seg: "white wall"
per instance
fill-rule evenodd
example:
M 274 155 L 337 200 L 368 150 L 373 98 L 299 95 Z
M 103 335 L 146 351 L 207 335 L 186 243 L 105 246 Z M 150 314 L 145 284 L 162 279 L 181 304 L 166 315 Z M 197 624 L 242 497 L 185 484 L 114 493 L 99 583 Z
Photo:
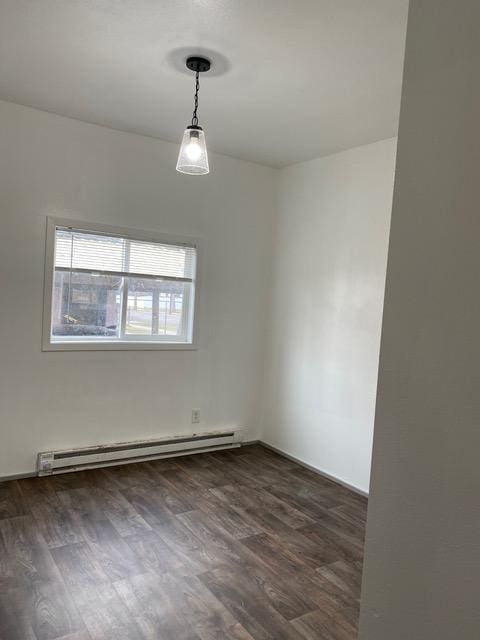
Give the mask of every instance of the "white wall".
M 325 158 L 288 167 L 281 172 L 273 272 L 273 295 L 271 300 L 269 354 L 264 412 L 264 441 L 337 478 L 364 491 L 368 490 L 385 273 L 396 147 L 395 139 L 390 139 Z
M 480 636 L 479 586 L 480 582 L 480 286 L 480 127 L 480 3 L 476 0 L 411 0 L 400 123 L 397 172 L 392 219 L 381 351 L 360 634 L 361 640 L 478 640 Z
M 201 430 L 243 426 L 247 440 L 259 438 L 360 489 L 368 489 L 375 390 L 395 148 L 393 138 L 279 171 L 213 154 L 211 175 L 201 178 L 181 176 L 174 170 L 178 145 L 94 126 L 0 101 L 0 271 L 2 302 L 0 321 L 0 476 L 32 472 L 37 451 L 192 432 L 191 408 L 201 408 Z M 176 352 L 41 352 L 45 223 L 47 214 L 203 238 L 205 259 L 200 271 L 199 351 Z
M 0 103 L 0 274 L 1 281 L 0 354 L 0 476 L 29 472 L 35 469 L 35 454 L 39 451 L 192 431 L 191 408 L 201 408 L 203 419 L 200 429 L 244 426 L 247 438 L 257 438 L 263 357 L 264 315 L 276 170 L 218 155 L 211 156 L 212 174 L 203 178 L 182 176 L 174 171 L 179 146 L 99 127 L 7 103 Z M 41 352 L 45 220 L 49 214 L 170 233 L 194 235 L 204 238 L 205 260 L 200 272 L 204 284 L 200 298 L 199 351 L 103 352 Z

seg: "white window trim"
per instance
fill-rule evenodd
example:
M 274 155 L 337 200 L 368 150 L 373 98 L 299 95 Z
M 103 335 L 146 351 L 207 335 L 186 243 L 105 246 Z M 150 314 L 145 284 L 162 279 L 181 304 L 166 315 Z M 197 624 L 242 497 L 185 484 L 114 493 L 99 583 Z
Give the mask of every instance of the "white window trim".
M 71 219 L 47 216 L 46 229 L 44 295 L 43 321 L 42 334 L 42 351 L 103 351 L 134 350 L 197 350 L 197 328 L 200 272 L 201 258 L 201 240 L 195 237 L 174 235 L 114 226 Z M 55 252 L 55 232 L 57 227 L 71 227 L 75 229 L 116 235 L 138 240 L 164 242 L 172 244 L 187 244 L 196 248 L 196 274 L 194 286 L 194 304 L 191 309 L 192 316 L 192 342 L 158 341 L 149 341 L 146 337 L 135 340 L 121 341 L 103 341 L 96 336 L 94 340 L 88 339 L 71 341 L 51 342 L 51 323 Z

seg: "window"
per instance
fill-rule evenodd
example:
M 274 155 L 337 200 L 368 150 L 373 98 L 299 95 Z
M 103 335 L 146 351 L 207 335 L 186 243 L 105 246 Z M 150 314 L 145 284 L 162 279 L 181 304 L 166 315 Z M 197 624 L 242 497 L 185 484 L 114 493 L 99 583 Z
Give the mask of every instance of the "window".
M 49 218 L 47 232 L 46 282 L 43 345 L 46 350 L 64 349 L 193 348 L 193 330 L 197 251 L 198 241 L 173 238 L 85 223 L 76 223 Z

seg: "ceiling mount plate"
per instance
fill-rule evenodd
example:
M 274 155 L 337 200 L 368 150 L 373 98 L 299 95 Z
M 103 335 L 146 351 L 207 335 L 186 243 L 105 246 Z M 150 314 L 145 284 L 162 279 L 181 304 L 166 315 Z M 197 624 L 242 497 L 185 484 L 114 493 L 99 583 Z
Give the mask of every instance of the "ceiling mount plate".
M 205 72 L 209 70 L 211 66 L 210 60 L 206 58 L 198 56 L 191 56 L 187 58 L 186 63 L 187 68 L 195 72 Z

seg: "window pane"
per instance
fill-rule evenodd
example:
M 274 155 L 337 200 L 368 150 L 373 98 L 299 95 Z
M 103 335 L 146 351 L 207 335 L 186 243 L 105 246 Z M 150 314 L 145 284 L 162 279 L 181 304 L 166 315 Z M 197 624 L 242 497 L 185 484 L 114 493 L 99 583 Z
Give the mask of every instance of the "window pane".
M 47 258 L 53 262 L 54 277 L 51 306 L 46 311 L 45 319 L 50 329 L 50 343 L 62 343 L 83 349 L 92 348 L 92 344 L 118 343 L 120 349 L 138 343 L 192 343 L 197 248 L 189 241 L 172 243 L 168 239 L 141 240 L 123 235 L 123 230 L 107 232 L 93 225 L 84 230 L 61 225 L 49 228 L 49 233 L 55 233 L 54 253 Z M 107 348 L 115 348 L 110 344 Z
M 185 339 L 186 329 L 188 322 L 187 313 L 188 303 L 191 298 L 192 287 L 191 283 L 162 281 L 157 281 L 149 279 L 128 278 L 128 300 L 125 333 L 129 335 L 171 336 Z
M 101 276 L 64 272 L 55 272 L 53 292 L 52 311 L 52 337 L 89 336 L 118 337 L 120 328 L 120 317 L 122 278 L 115 276 Z
M 128 300 L 125 332 L 129 335 L 152 335 L 152 310 L 153 294 L 151 288 L 151 284 L 146 280 L 134 279 L 128 278 Z M 150 284 L 148 287 L 143 286 Z

